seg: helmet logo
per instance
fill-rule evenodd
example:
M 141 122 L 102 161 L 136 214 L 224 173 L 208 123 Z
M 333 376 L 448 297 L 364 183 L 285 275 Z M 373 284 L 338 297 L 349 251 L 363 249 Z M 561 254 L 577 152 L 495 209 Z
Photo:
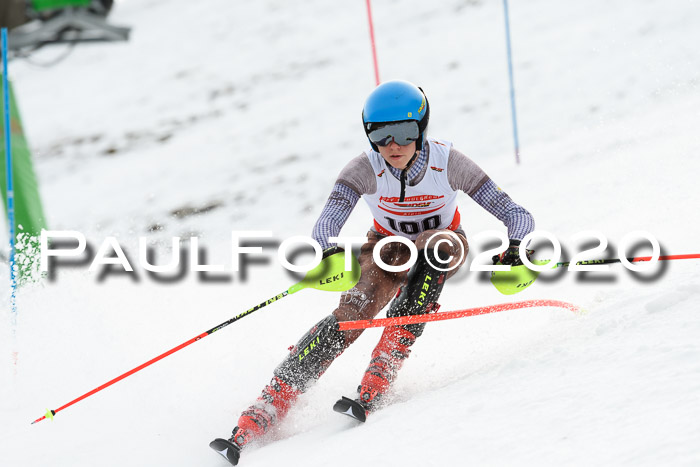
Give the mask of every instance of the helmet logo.
M 418 110 L 419 115 L 423 110 L 425 106 L 425 99 L 423 98 L 420 106 Z M 410 113 L 409 116 L 410 118 Z
M 412 112 L 408 112 L 407 116 L 410 118 L 411 116 L 412 118 Z

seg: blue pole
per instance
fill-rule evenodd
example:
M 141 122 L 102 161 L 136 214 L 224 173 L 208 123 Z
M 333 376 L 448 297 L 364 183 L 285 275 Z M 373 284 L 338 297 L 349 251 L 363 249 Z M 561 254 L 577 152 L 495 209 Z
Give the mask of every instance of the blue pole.
M 513 75 L 512 56 L 510 34 L 508 4 L 507 0 L 504 0 L 505 22 L 506 36 L 507 52 L 510 87 L 511 108 L 514 139 L 516 164 L 520 164 L 520 153 L 517 126 L 514 81 Z
M 9 256 L 11 295 L 11 314 L 13 334 L 16 332 L 17 312 L 16 305 L 16 294 L 17 284 L 15 270 L 15 227 L 14 200 L 11 144 L 10 99 L 8 85 L 8 68 L 7 63 L 8 49 L 7 28 L 2 28 L 1 32 L 2 52 L 2 70 L 4 113 L 4 125 L 6 164 L 7 206 L 7 212 L 9 224 L 9 231 L 10 249 Z

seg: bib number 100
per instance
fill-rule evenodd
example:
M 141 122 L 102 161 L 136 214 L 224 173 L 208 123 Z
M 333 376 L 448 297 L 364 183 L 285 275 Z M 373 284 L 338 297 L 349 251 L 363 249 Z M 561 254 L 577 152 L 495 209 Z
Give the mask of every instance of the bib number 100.
M 384 217 L 393 231 L 399 231 L 408 235 L 414 235 L 424 231 L 438 229 L 441 223 L 441 215 L 435 215 L 424 219 L 420 222 L 410 221 L 401 221 L 397 222 L 397 220 L 387 216 Z

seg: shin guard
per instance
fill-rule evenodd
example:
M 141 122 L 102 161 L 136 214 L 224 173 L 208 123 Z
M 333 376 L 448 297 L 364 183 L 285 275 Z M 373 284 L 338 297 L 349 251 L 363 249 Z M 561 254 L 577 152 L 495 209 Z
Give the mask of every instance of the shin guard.
M 337 330 L 338 322 L 334 315 L 329 315 L 314 326 L 307 333 L 297 344 L 290 349 L 290 354 L 274 371 L 275 376 L 302 392 L 306 391 L 307 387 L 320 377 L 327 369 L 334 360 L 338 356 L 346 349 L 346 343 L 343 333 Z

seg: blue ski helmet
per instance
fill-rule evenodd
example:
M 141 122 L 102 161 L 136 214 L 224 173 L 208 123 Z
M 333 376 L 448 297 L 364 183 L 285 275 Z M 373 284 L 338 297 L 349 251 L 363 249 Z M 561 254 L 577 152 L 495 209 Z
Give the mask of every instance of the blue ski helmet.
M 372 91 L 365 102 L 362 115 L 365 132 L 368 137 L 370 132 L 388 122 L 417 121 L 419 129 L 419 136 L 416 142 L 416 148 L 419 152 L 422 147 L 429 119 L 429 105 L 426 97 L 422 89 L 407 81 L 401 80 L 391 80 L 381 84 Z M 378 151 L 377 145 L 370 140 L 373 150 Z

